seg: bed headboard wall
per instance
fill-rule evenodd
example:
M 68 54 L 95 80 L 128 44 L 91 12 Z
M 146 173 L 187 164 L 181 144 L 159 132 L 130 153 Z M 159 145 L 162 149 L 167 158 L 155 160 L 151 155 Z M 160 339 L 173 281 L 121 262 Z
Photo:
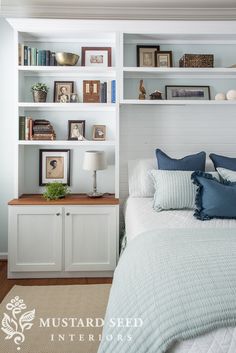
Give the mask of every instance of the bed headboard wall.
M 232 156 L 236 156 L 236 115 L 235 106 L 225 108 L 223 105 L 209 106 L 205 105 L 173 106 L 151 106 L 132 105 L 121 107 L 120 130 L 120 197 L 123 201 L 128 195 L 128 176 L 127 161 L 131 159 L 146 158 L 155 158 L 154 152 L 157 147 L 162 149 L 174 157 L 180 158 L 188 154 L 195 153 L 204 150 L 208 155 L 212 152 Z

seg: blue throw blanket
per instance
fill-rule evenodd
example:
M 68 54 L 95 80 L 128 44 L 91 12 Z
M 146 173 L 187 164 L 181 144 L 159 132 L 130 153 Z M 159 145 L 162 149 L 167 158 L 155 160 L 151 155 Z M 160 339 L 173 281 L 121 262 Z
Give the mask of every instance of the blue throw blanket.
M 108 305 L 103 333 L 103 337 L 98 353 L 163 353 L 177 341 L 193 338 L 217 328 L 236 326 L 236 230 L 182 230 L 158 230 L 142 234 L 132 241 L 125 250 L 116 269 Z

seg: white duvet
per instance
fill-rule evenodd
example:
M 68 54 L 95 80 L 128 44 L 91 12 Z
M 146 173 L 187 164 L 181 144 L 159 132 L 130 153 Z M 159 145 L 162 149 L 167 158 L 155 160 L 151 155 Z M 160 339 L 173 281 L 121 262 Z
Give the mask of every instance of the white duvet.
M 193 211 L 187 210 L 178 210 L 157 212 L 153 210 L 152 206 L 153 202 L 152 198 L 128 198 L 124 209 L 125 223 L 126 227 L 127 245 L 136 236 L 141 233 L 159 228 L 235 228 L 236 232 L 236 220 L 215 219 L 208 221 L 199 221 L 193 217 Z M 184 341 L 178 343 L 167 353 L 236 353 L 236 328 L 222 328 L 201 336 L 197 338 Z

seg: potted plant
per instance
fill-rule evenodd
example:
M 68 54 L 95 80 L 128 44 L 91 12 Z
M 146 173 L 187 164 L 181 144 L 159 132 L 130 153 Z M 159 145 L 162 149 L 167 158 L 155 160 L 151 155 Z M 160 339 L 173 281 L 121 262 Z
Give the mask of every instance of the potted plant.
M 53 182 L 46 185 L 46 189 L 43 195 L 43 197 L 49 201 L 52 200 L 57 200 L 63 198 L 65 198 L 66 195 L 70 194 L 70 189 L 69 191 L 68 185 L 63 185 L 62 183 L 58 182 Z
M 35 83 L 32 87 L 33 99 L 35 103 L 44 102 L 46 102 L 47 94 L 49 89 L 46 84 L 42 83 Z

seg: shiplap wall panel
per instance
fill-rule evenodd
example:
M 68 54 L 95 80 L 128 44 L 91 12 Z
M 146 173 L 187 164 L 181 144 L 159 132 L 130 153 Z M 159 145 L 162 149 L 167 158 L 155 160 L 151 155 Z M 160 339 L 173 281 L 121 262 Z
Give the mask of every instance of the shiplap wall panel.
M 150 158 L 155 158 L 155 150 L 158 146 L 173 157 L 180 158 L 188 154 L 195 153 L 204 150 L 208 154 L 213 152 L 230 156 L 236 156 L 236 107 L 232 106 L 139 106 L 131 105 L 121 107 L 120 128 L 120 195 L 122 202 L 128 195 L 128 175 L 127 164 L 129 159 Z

